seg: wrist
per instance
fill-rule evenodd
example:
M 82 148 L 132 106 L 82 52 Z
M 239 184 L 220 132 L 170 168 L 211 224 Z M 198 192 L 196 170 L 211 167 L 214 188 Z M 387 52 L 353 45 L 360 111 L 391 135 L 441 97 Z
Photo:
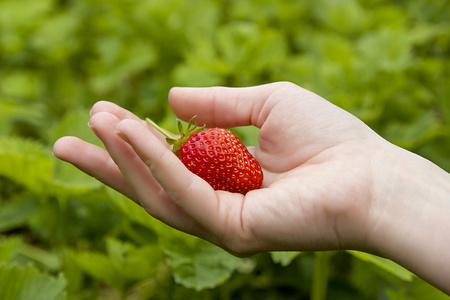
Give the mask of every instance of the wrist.
M 370 212 L 370 221 L 367 241 L 373 252 L 391 259 L 404 266 L 423 278 L 444 289 L 450 287 L 450 196 L 450 175 L 426 159 L 393 145 L 388 145 L 389 150 L 384 152 L 384 170 L 378 169 L 380 173 L 376 176 L 374 186 L 384 187 L 373 192 L 373 205 Z

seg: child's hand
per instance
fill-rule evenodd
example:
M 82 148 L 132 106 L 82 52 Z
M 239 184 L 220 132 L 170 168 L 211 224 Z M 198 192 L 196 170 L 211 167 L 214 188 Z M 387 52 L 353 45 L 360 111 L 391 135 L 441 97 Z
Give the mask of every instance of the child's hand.
M 93 107 L 89 124 L 106 147 L 106 151 L 73 137 L 62 138 L 54 145 L 54 154 L 141 204 L 148 213 L 173 227 L 208 240 L 236 255 L 243 256 L 270 250 L 310 250 L 357 249 L 387 256 L 419 273 L 449 291 L 450 287 L 450 234 L 450 181 L 447 173 L 431 163 L 391 144 L 384 140 L 358 119 L 315 94 L 289 83 L 275 83 L 261 86 L 245 88 L 175 88 L 170 91 L 169 102 L 175 114 L 186 121 L 197 114 L 196 121 L 209 127 L 228 127 L 252 125 L 260 127 L 259 144 L 250 150 L 263 168 L 264 180 L 262 188 L 243 195 L 214 190 L 204 181 L 189 171 L 170 150 L 162 135 L 135 115 L 111 103 L 99 102 Z M 438 252 L 444 247 L 446 255 L 429 259 L 426 264 L 417 259 L 430 253 L 430 246 Z

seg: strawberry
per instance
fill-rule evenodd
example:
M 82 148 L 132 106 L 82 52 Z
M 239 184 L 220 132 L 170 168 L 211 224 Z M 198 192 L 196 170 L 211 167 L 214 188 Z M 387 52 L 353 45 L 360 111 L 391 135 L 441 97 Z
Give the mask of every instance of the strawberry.
M 260 188 L 263 180 L 263 175 L 261 167 L 257 161 L 239 139 L 230 131 L 220 128 L 210 128 L 198 127 L 192 123 L 195 117 L 191 119 L 185 133 L 181 121 L 178 121 L 178 127 L 181 135 L 179 139 L 175 139 L 166 132 L 151 120 L 147 118 L 146 120 L 159 131 L 166 136 L 166 141 L 173 146 L 172 150 L 189 170 L 206 181 L 212 186 L 214 190 L 222 190 L 232 192 L 240 193 L 245 195 L 248 191 Z

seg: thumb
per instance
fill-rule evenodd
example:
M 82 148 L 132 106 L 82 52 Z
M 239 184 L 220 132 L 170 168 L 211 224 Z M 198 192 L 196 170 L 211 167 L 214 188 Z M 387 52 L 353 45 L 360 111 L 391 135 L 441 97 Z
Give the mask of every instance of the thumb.
M 205 124 L 209 127 L 220 127 L 224 128 L 253 125 L 261 128 L 270 109 L 265 108 L 265 104 L 272 93 L 276 90 L 281 88 L 297 86 L 291 83 L 280 82 L 257 86 L 238 88 L 219 87 L 197 88 L 189 88 L 175 87 L 170 90 L 169 97 L 169 103 L 174 113 L 182 119 L 187 121 L 195 115 L 197 116 L 196 121 L 200 124 Z

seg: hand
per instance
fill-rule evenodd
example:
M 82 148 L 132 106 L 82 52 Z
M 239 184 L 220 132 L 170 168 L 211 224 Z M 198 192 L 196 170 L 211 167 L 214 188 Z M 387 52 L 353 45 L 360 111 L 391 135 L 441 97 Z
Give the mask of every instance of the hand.
M 214 88 L 210 89 L 172 89 L 169 99 L 173 110 L 180 118 L 187 120 L 197 114 L 197 122 L 212 127 L 229 127 L 251 125 L 261 128 L 258 147 L 251 149 L 263 168 L 265 177 L 262 189 L 250 193 L 246 196 L 213 190 L 207 183 L 189 172 L 169 150 L 162 136 L 133 114 L 111 103 L 98 102 L 91 111 L 90 126 L 105 145 L 106 151 L 72 138 L 57 141 L 54 151 L 55 155 L 75 164 L 83 170 L 131 198 L 142 205 L 151 215 L 176 228 L 206 239 L 238 255 L 244 255 L 265 250 L 290 249 L 304 249 L 313 250 L 358 247 L 358 237 L 364 237 L 366 229 L 363 221 L 367 216 L 371 202 L 370 188 L 373 178 L 373 161 L 385 142 L 359 120 L 314 94 L 291 84 L 278 83 L 263 86 L 239 89 Z M 78 157 L 79 153 L 87 153 L 87 158 Z
M 107 151 L 72 137 L 61 138 L 54 146 L 54 155 L 72 164 L 139 203 L 148 213 L 173 227 L 207 240 L 238 256 L 273 250 L 311 250 L 356 249 L 389 256 L 427 275 L 420 264 L 404 257 L 400 251 L 386 244 L 393 243 L 399 246 L 411 246 L 409 239 L 402 244 L 403 236 L 412 220 L 405 209 L 399 213 L 396 209 L 412 199 L 404 199 L 411 190 L 398 189 L 397 185 L 409 181 L 392 167 L 409 170 L 412 162 L 423 168 L 421 178 L 431 174 L 445 178 L 448 174 L 432 164 L 384 140 L 358 119 L 313 93 L 289 83 L 274 83 L 261 86 L 245 88 L 173 88 L 169 95 L 169 102 L 173 111 L 183 120 L 189 120 L 194 114 L 198 123 L 211 127 L 230 127 L 252 125 L 260 127 L 259 144 L 250 150 L 263 167 L 264 179 L 262 188 L 243 195 L 214 190 L 204 181 L 189 171 L 169 149 L 162 135 L 131 113 L 111 103 L 99 102 L 92 108 L 90 126 L 105 145 Z M 423 207 L 423 199 L 413 198 L 418 207 Z M 432 209 L 432 216 L 436 217 L 442 209 Z M 398 227 L 395 231 L 388 228 L 393 222 Z M 441 198 L 447 194 L 450 188 L 439 194 Z M 448 201 L 441 205 L 449 210 Z M 443 245 L 450 245 L 447 237 Z

